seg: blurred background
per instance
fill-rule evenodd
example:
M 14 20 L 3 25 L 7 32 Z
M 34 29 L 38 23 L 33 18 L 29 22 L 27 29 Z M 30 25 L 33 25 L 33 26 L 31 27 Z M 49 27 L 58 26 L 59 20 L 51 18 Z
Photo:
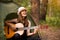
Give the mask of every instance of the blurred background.
M 35 25 L 39 25 L 38 24 L 42 26 L 40 27 L 48 27 L 48 29 L 42 28 L 42 30 L 41 28 L 39 32 L 42 39 L 43 40 L 60 40 L 60 33 L 59 35 L 60 31 L 59 32 L 60 28 L 59 30 L 60 27 L 60 0 L 0 0 L 0 40 L 5 40 L 4 33 L 3 29 L 4 31 L 4 20 L 7 15 L 7 14 L 15 12 L 13 13 L 17 13 L 17 9 L 21 6 L 23 6 L 27 8 L 28 12 L 28 16 L 30 16 L 29 18 L 30 20 L 30 17 L 32 18 Z M 32 21 L 32 20 L 31 19 L 31 21 Z M 58 34 L 58 35 L 57 36 L 57 34 Z M 53 36 L 52 37 L 52 35 L 53 35 Z

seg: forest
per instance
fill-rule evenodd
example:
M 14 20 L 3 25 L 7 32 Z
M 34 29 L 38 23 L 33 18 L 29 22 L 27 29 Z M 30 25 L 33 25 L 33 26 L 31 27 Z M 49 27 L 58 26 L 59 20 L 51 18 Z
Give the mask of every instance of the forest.
M 17 12 L 17 9 L 22 6 L 26 7 L 28 12 L 28 17 L 30 15 L 36 25 L 41 25 L 41 29 L 40 27 L 39 31 L 40 29 L 39 34 L 40 35 L 42 40 L 60 40 L 60 33 L 59 35 L 60 31 L 60 28 L 59 30 L 60 26 L 60 0 L 0 0 L 0 40 L 5 40 L 4 33 L 3 29 L 4 31 L 4 20 L 7 14 L 8 14 L 12 12 Z M 32 20 L 31 19 L 31 21 L 32 21 Z

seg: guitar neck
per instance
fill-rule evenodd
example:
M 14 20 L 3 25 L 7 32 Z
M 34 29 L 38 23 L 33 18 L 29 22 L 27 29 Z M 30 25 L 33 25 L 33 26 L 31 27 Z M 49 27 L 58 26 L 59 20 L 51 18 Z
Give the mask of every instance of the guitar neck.
M 31 29 L 38 28 L 38 26 L 34 26 L 30 27 L 18 28 L 18 30 L 26 30 Z

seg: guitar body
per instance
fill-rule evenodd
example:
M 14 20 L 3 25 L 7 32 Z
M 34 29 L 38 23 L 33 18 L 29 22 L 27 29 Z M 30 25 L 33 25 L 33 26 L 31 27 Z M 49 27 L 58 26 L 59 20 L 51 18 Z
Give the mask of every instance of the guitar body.
M 8 26 L 5 26 L 4 29 L 5 34 L 6 38 L 10 38 L 14 36 L 15 32 L 14 33 L 13 29 L 9 28 L 8 30 Z
M 24 31 L 25 30 L 19 30 L 15 32 L 12 28 L 9 27 L 9 30 L 7 25 L 6 27 L 5 25 L 4 30 L 6 38 L 10 38 L 14 36 L 14 34 L 19 33 L 17 34 L 23 35 Z M 24 27 L 22 23 L 16 23 L 18 24 L 14 24 L 13 23 L 14 27 L 19 28 L 23 28 Z
M 15 24 L 15 25 L 17 29 L 18 27 L 18 31 L 14 32 L 19 34 L 22 35 L 23 35 L 24 31 L 25 30 L 20 30 L 19 28 L 24 28 L 24 25 L 21 23 L 19 23 Z

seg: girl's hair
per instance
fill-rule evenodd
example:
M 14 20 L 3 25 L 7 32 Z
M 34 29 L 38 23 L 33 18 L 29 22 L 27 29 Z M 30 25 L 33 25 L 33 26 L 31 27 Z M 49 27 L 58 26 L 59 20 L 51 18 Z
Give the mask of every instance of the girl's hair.
M 18 21 L 22 23 L 23 23 L 24 26 L 27 27 L 29 23 L 28 22 L 27 16 L 25 17 L 22 16 L 20 11 L 20 15 L 18 17 Z

